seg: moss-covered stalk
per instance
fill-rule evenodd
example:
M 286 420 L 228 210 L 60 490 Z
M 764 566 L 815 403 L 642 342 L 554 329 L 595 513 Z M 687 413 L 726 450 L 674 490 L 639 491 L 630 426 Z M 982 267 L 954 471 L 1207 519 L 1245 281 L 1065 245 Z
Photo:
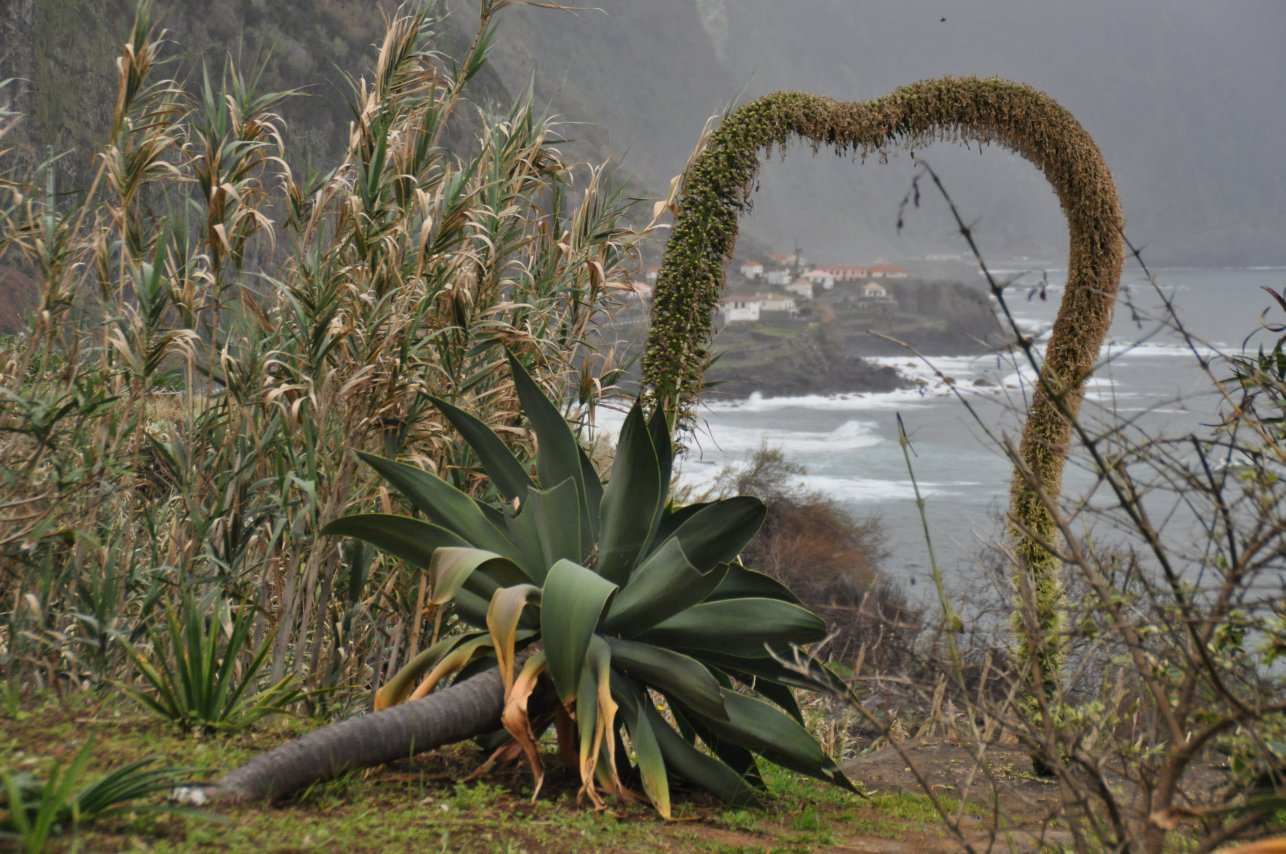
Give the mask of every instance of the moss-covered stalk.
M 897 144 L 912 147 L 942 139 L 998 144 L 1023 156 L 1045 175 L 1058 196 L 1068 222 L 1070 237 L 1068 282 L 1045 357 L 1041 380 L 1031 402 L 1012 485 L 1010 516 L 1021 613 L 1034 614 L 1037 625 L 1021 633 L 1022 657 L 1037 668 L 1036 680 L 1049 684 L 1061 667 L 1058 562 L 1044 545 L 1056 541 L 1057 529 L 1050 507 L 1061 491 L 1062 472 L 1071 434 L 1070 418 L 1076 417 L 1088 377 L 1110 322 L 1122 265 L 1122 214 L 1112 177 L 1094 141 L 1071 115 L 1050 97 L 1028 86 L 995 79 L 945 78 L 916 83 L 869 102 L 842 103 L 814 94 L 788 92 L 769 95 L 734 111 L 726 118 L 684 176 L 675 222 L 656 285 L 651 332 L 643 362 L 644 382 L 654 402 L 680 421 L 689 413 L 700 390 L 717 303 L 739 228 L 763 157 L 795 136 L 810 142 L 815 151 L 829 145 L 840 155 L 877 152 Z M 1032 649 L 1026 638 L 1038 627 L 1039 649 Z

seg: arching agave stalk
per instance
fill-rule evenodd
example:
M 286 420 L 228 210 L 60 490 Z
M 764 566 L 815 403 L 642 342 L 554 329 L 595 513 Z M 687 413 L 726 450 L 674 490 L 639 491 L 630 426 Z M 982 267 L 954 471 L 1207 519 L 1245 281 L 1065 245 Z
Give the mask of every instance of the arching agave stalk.
M 434 474 L 382 457 L 362 456 L 426 518 L 384 514 L 355 515 L 333 521 L 324 533 L 359 538 L 430 572 L 434 603 L 454 602 L 457 616 L 474 630 L 442 641 L 412 659 L 376 696 L 380 710 L 426 696 L 447 677 L 499 666 L 505 694 L 501 722 L 512 738 L 497 755 L 525 753 L 539 785 L 543 772 L 535 741 L 538 731 L 556 720 L 564 755 L 580 774 L 583 794 L 600 805 L 602 792 L 627 794 L 619 730 L 628 733 L 643 791 L 662 816 L 670 812 L 671 773 L 736 805 L 755 802 L 756 755 L 840 786 L 851 785 L 807 732 L 788 685 L 790 674 L 769 654 L 823 638 L 825 625 L 778 582 L 735 562 L 762 522 L 765 507 L 756 498 L 738 497 L 679 508 L 667 504 L 673 455 L 667 427 L 659 412 L 648 421 L 637 402 L 624 422 L 610 478 L 604 485 L 559 412 L 511 354 L 513 379 L 538 443 L 535 482 L 496 435 L 479 420 L 442 400 L 433 401 L 472 447 L 500 496 L 500 507 L 471 498 Z M 539 710 L 528 705 L 543 682 L 552 690 L 552 699 Z M 664 698 L 678 729 L 657 711 L 655 699 Z M 697 749 L 700 740 L 714 755 Z
M 1017 563 L 1018 611 L 1036 618 L 1020 635 L 1020 657 L 1034 668 L 1033 680 L 1050 685 L 1061 669 L 1059 564 L 1047 546 L 1058 540 L 1054 513 L 1074 419 L 1112 316 L 1122 265 L 1123 218 L 1112 177 L 1093 139 L 1058 102 L 1029 86 L 995 79 L 941 78 L 901 88 L 885 97 L 861 103 L 843 103 L 808 93 L 786 92 L 766 96 L 730 113 L 683 176 L 674 225 L 655 287 L 651 330 L 643 361 L 644 382 L 656 405 L 675 423 L 687 420 L 701 387 L 715 310 L 725 279 L 725 269 L 763 157 L 795 136 L 842 154 L 874 152 L 896 143 L 914 147 L 943 138 L 999 144 L 1023 156 L 1044 174 L 1057 194 L 1068 222 L 1070 241 L 1068 281 L 1025 426 L 1011 489 L 1010 522 Z M 1040 640 L 1035 650 L 1028 642 L 1029 635 Z

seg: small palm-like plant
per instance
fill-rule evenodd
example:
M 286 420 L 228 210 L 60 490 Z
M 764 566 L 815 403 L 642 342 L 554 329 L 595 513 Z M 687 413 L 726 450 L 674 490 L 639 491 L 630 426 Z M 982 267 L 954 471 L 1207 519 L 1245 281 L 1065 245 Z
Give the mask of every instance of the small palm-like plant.
M 43 780 L 0 768 L 0 839 L 14 841 L 30 852 L 44 851 L 50 835 L 82 826 L 92 821 L 130 811 L 171 812 L 190 812 L 167 805 L 138 804 L 137 800 L 170 790 L 186 772 L 169 767 L 152 767 L 154 760 L 144 759 L 118 768 L 73 795 L 73 790 L 82 780 L 91 760 L 92 741 L 88 741 L 66 768 L 56 763 Z
M 499 495 L 499 507 L 474 499 L 432 473 L 366 453 L 361 456 L 427 518 L 367 513 L 334 520 L 324 532 L 360 538 L 430 572 L 433 602 L 450 603 L 469 631 L 438 642 L 412 660 L 376 694 L 379 709 L 425 696 L 450 675 L 498 664 L 506 693 L 501 721 L 512 739 L 498 749 L 497 757 L 526 755 L 539 786 L 543 771 L 535 740 L 541 729 L 556 723 L 564 758 L 580 774 L 583 794 L 599 806 L 603 793 L 631 794 L 623 779 L 636 775 L 648 799 L 662 815 L 669 815 L 672 773 L 736 805 L 756 802 L 757 756 L 840 786 L 852 786 L 805 729 L 788 684 L 791 677 L 772 655 L 824 637 L 825 625 L 777 581 L 740 565 L 735 559 L 760 527 L 765 507 L 755 498 L 737 497 L 679 508 L 667 504 L 673 454 L 662 412 L 647 419 L 637 402 L 625 420 L 610 477 L 604 485 L 557 408 L 511 355 L 514 383 L 537 440 L 536 482 L 495 434 L 478 420 L 444 401 L 433 402 L 468 441 Z M 623 750 L 622 727 L 633 757 Z
M 130 695 L 149 710 L 186 730 L 240 730 L 269 715 L 283 713 L 303 696 L 292 673 L 262 691 L 255 692 L 257 680 L 270 651 L 271 638 L 264 640 L 257 650 L 250 652 L 250 633 L 255 617 L 254 608 L 245 605 L 234 611 L 221 595 L 202 603 L 188 595 L 179 611 L 168 610 L 166 622 L 167 641 L 149 628 L 154 653 L 149 656 L 125 640 L 126 649 L 151 691 L 127 689 Z

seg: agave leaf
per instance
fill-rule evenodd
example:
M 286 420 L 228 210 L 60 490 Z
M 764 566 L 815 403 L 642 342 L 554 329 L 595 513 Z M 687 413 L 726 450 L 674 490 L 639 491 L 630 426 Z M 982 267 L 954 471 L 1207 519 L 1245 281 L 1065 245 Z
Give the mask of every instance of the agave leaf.
M 437 476 L 410 465 L 363 452 L 358 452 L 359 456 L 395 487 L 401 494 L 434 523 L 455 533 L 465 541 L 463 545 L 486 549 L 516 560 L 519 554 L 513 543 L 488 517 L 470 497 Z
M 431 693 L 442 680 L 459 674 L 479 657 L 492 647 L 492 639 L 488 633 L 471 633 L 465 641 L 457 645 L 437 661 L 406 698 L 407 701 L 419 700 Z M 516 632 L 516 639 L 524 639 L 524 632 Z M 525 632 L 527 638 L 533 633 Z
M 611 696 L 611 652 L 607 642 L 595 635 L 591 639 L 586 658 L 587 666 L 583 669 L 575 706 L 579 751 L 579 771 L 582 782 L 580 794 L 588 796 L 597 809 L 604 804 L 595 784 L 596 771 L 599 766 L 602 745 L 605 738 L 614 738 L 616 705 Z M 610 773 L 615 774 L 614 764 Z
M 744 781 L 751 786 L 762 791 L 766 788 L 754 754 L 741 745 L 726 739 L 721 739 L 702 723 L 702 718 L 694 712 L 680 704 L 674 704 L 671 709 L 677 723 L 691 731 L 692 737 L 687 739 L 689 744 L 695 744 L 695 738 L 699 737 L 722 763 L 726 765 Z
M 784 683 L 773 677 L 757 676 L 733 664 L 728 666 L 717 666 L 723 673 L 739 681 L 749 689 L 761 695 L 775 704 L 799 722 L 804 723 L 802 712 L 789 685 Z M 748 659 L 742 661 L 753 665 L 762 665 L 766 662 L 777 663 L 772 658 L 767 659 Z
M 432 592 L 427 601 L 434 605 L 442 605 L 452 600 L 460 589 L 476 572 L 488 573 L 489 578 L 505 578 L 509 583 L 496 586 L 506 586 L 531 580 L 509 559 L 487 550 L 459 547 L 443 547 L 435 552 L 430 565 Z
M 659 504 L 664 500 L 658 459 L 642 415 L 641 405 L 636 402 L 627 417 L 621 430 L 611 475 L 602 497 L 598 572 L 614 584 L 625 584 L 652 531 Z
M 578 533 L 581 546 L 574 555 L 561 555 L 569 559 L 580 560 L 592 547 L 596 525 L 590 512 L 586 479 L 592 480 L 596 491 L 602 486 L 557 406 L 550 401 L 513 354 L 506 352 L 516 389 L 526 416 L 537 437 L 536 469 L 541 484 L 544 488 L 571 479 L 575 485 L 577 516 L 580 521 Z
M 532 801 L 536 799 L 543 782 L 544 770 L 537 743 L 537 737 L 532 727 L 528 712 L 528 702 L 540 676 L 546 669 L 546 654 L 541 649 L 528 658 L 517 678 L 506 688 L 505 701 L 500 722 L 522 749 L 534 778 Z
M 619 588 L 591 570 L 567 560 L 561 560 L 551 567 L 543 588 L 541 621 L 544 649 L 548 659 L 550 675 L 561 700 L 566 704 L 574 697 L 578 688 L 587 650 L 609 601 Z
M 458 591 L 453 601 L 456 614 L 461 620 L 471 626 L 481 629 L 487 629 L 487 614 L 493 591 L 485 596 L 473 591 L 467 586 Z
M 757 532 L 767 512 L 762 502 L 753 497 L 739 496 L 718 501 L 704 507 L 683 522 L 675 531 L 673 536 L 680 541 L 690 562 L 701 571 L 706 571 L 718 565 L 732 562 L 743 550 Z
M 352 537 L 369 543 L 415 566 L 427 569 L 431 565 L 433 553 L 441 547 L 466 547 L 471 545 L 459 535 L 434 524 L 410 517 L 390 514 L 373 513 L 352 515 L 333 520 L 322 529 L 322 535 Z
M 774 599 L 746 598 L 702 603 L 686 609 L 643 633 L 639 639 L 662 647 L 714 652 L 739 658 L 763 658 L 768 656 L 767 646 L 783 648 L 791 644 L 801 644 L 822 640 L 826 634 L 824 623 L 815 615 L 800 606 Z
M 770 598 L 802 605 L 798 598 L 784 585 L 763 573 L 734 563 L 729 566 L 729 571 L 718 586 L 710 596 L 709 601 L 738 598 Z
M 791 717 L 763 701 L 724 689 L 724 700 L 728 715 L 726 721 L 706 718 L 702 721 L 719 739 L 727 739 L 743 746 L 782 766 L 853 791 L 857 791 L 802 725 Z
M 540 598 L 540 589 L 532 585 L 525 584 L 499 589 L 494 593 L 486 614 L 486 623 L 494 644 L 496 656 L 507 696 L 513 687 L 516 633 L 523 611 L 529 603 Z
M 668 729 L 668 725 L 657 715 L 650 699 L 644 689 L 636 699 L 635 714 L 626 718 L 638 768 L 642 781 L 644 792 L 662 818 L 669 820 L 671 811 L 669 783 L 664 759 L 653 724 Z
M 531 501 L 534 496 L 538 503 L 549 498 L 541 498 L 546 495 L 534 486 L 529 488 L 517 508 L 505 514 L 505 526 L 511 541 L 515 543 L 522 556 L 520 563 L 526 573 L 538 583 L 542 582 L 550 564 L 545 559 L 540 532 L 537 522 L 537 512 L 532 509 Z
M 460 644 L 481 636 L 478 632 L 454 636 L 441 640 L 414 656 L 377 690 L 375 696 L 375 710 L 379 711 L 402 702 L 412 691 L 414 683 L 422 677 L 424 673 L 431 669 L 447 654 Z
M 652 732 L 663 754 L 667 766 L 691 783 L 713 794 L 730 805 L 751 806 L 760 804 L 754 791 L 740 776 L 727 765 L 700 752 L 664 723 L 650 703 L 641 703 L 634 692 L 624 690 L 618 693 L 624 713 L 630 717 L 641 711 L 653 718 Z
M 616 634 L 630 636 L 659 623 L 704 600 L 722 579 L 722 569 L 702 573 L 690 563 L 679 540 L 674 537 L 637 567 L 622 591 L 613 602 L 605 624 L 605 629 Z
M 648 430 L 657 459 L 660 477 L 660 502 L 653 523 L 654 532 L 663 515 L 665 502 L 668 498 L 671 480 L 674 453 L 668 425 L 661 407 L 657 407 L 653 412 L 648 422 Z
M 584 449 L 578 445 L 584 492 L 582 508 L 583 512 L 582 523 L 582 553 L 588 555 L 600 540 L 601 508 L 604 492 L 604 487 L 596 469 Z
M 700 654 L 703 663 L 722 672 L 727 673 L 748 684 L 746 676 L 752 677 L 757 687 L 767 681 L 782 685 L 809 690 L 816 690 L 816 682 L 805 678 L 780 662 L 773 656 L 758 658 L 742 658 L 710 652 L 704 652 Z M 847 690 L 847 685 L 829 670 L 814 673 L 814 675 L 825 678 L 832 692 L 841 695 Z
M 546 487 L 572 478 L 580 498 L 584 496 L 583 475 L 579 445 L 558 408 L 545 395 L 513 353 L 506 352 L 515 385 L 523 410 L 535 433 L 537 442 L 536 467 L 541 486 Z
M 690 657 L 674 651 L 632 641 L 610 638 L 607 641 L 612 651 L 613 664 L 642 685 L 657 689 L 701 715 L 721 718 L 726 717 L 719 683 L 701 663 Z
M 668 541 L 682 524 L 706 507 L 711 506 L 711 502 L 700 502 L 680 507 L 664 507 L 661 514 L 654 533 L 648 545 L 648 550 L 654 550 Z
M 580 535 L 577 488 L 574 481 L 569 479 L 548 490 L 531 490 L 526 504 L 520 514 L 531 514 L 538 536 L 543 562 L 535 574 L 543 581 L 547 569 L 560 560 L 567 560 L 579 563 L 584 554 Z
M 507 503 L 525 498 L 527 491 L 533 484 L 526 471 L 499 437 L 482 421 L 447 402 L 429 395 L 429 400 L 450 422 L 475 452 L 482 467 Z

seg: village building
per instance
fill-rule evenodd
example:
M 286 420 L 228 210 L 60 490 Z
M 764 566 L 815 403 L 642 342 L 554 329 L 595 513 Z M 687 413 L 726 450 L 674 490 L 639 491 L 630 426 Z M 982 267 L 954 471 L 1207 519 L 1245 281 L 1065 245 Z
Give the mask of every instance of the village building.
M 758 322 L 760 318 L 761 303 L 759 296 L 729 294 L 720 299 L 719 306 L 723 323 Z
M 812 299 L 814 295 L 814 281 L 805 276 L 797 279 L 793 282 L 785 286 L 785 289 L 796 296 L 805 299 Z
M 740 270 L 742 276 L 749 279 L 754 280 L 762 278 L 765 273 L 765 268 L 762 262 L 753 260 L 742 262 Z
M 787 269 L 776 269 L 767 272 L 763 279 L 767 284 L 779 287 L 784 287 L 791 283 L 793 276 L 791 271 Z
M 861 287 L 861 296 L 863 300 L 874 301 L 891 301 L 892 298 L 887 287 L 879 282 L 869 281 Z
M 818 286 L 823 290 L 829 290 L 833 288 L 835 283 L 834 275 L 820 268 L 814 268 L 802 274 L 802 278 Z
M 899 279 L 908 277 L 908 271 L 901 267 L 895 265 L 885 264 L 878 264 L 870 268 L 869 272 L 869 276 L 873 278 L 894 278 Z
M 832 284 L 860 280 L 868 277 L 868 268 L 862 265 L 820 265 L 813 268 L 813 271 L 832 277 Z
M 758 295 L 760 314 L 785 314 L 794 317 L 798 312 L 796 302 L 793 296 L 781 294 L 774 294 L 770 295 Z

